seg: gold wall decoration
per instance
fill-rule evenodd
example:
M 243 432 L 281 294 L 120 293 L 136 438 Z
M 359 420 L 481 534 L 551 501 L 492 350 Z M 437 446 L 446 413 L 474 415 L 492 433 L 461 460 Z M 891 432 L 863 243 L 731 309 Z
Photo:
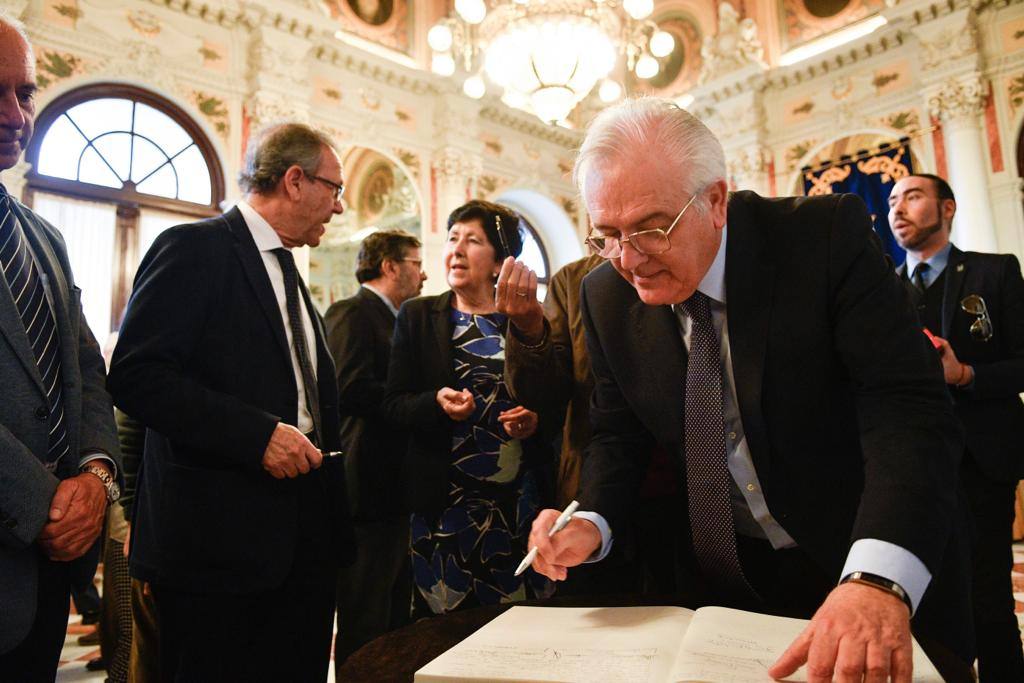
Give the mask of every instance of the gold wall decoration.
M 36 51 L 36 85 L 43 90 L 60 81 L 85 72 L 85 63 L 81 58 L 72 54 L 43 49 Z
M 191 96 L 193 101 L 199 110 L 210 123 L 221 137 L 227 139 L 230 128 L 230 123 L 229 112 L 224 101 L 220 98 L 197 91 L 192 91 Z

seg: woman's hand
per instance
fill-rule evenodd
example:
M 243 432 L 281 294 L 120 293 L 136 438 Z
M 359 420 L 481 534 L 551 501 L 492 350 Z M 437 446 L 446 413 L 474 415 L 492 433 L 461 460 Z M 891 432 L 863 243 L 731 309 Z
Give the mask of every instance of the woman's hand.
M 517 439 L 523 439 L 528 438 L 535 433 L 538 425 L 538 417 L 537 413 L 520 405 L 509 410 L 503 411 L 499 414 L 498 419 L 510 437 Z
M 535 273 L 524 264 L 509 256 L 502 264 L 495 291 L 495 301 L 497 311 L 506 315 L 519 332 L 519 337 L 529 344 L 538 344 L 544 335 L 544 311 L 537 297 L 538 280 Z
M 472 393 L 468 390 L 456 391 L 448 387 L 440 388 L 435 396 L 438 404 L 445 413 L 454 421 L 463 421 L 469 418 L 475 410 L 475 402 Z

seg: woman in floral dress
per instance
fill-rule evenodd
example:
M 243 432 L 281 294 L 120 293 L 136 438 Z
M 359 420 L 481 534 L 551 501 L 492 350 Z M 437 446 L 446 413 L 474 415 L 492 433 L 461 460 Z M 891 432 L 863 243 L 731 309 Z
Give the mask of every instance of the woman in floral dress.
M 506 317 L 495 311 L 494 286 L 503 259 L 521 253 L 522 239 L 517 216 L 505 207 L 475 200 L 451 213 L 444 257 L 448 293 L 408 301 L 398 313 L 385 404 L 396 422 L 409 428 L 410 440 L 405 468 L 400 477 L 412 513 L 410 547 L 413 582 L 412 611 L 415 617 L 446 613 L 457 609 L 552 595 L 554 584 L 530 569 L 517 578 L 513 573 L 525 553 L 530 526 L 537 512 L 549 503 L 554 454 L 537 439 L 538 415 L 512 398 L 503 378 Z

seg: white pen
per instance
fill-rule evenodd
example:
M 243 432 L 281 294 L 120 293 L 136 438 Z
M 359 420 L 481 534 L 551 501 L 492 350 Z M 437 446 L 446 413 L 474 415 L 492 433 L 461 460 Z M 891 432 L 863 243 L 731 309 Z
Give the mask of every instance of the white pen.
M 578 501 L 573 500 L 559 516 L 547 534 L 549 538 L 562 529 L 568 524 L 579 505 Z M 514 575 L 518 576 L 524 572 L 532 563 L 538 554 L 538 547 L 534 546 L 528 553 L 517 568 Z

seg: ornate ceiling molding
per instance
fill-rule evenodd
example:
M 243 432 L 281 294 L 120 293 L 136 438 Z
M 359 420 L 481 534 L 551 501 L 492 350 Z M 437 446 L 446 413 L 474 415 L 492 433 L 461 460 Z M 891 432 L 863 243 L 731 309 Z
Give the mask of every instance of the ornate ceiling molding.
M 583 137 L 582 132 L 554 126 L 545 125 L 531 115 L 502 106 L 486 105 L 480 111 L 480 118 L 558 145 L 568 149 L 574 150 L 581 144 Z

